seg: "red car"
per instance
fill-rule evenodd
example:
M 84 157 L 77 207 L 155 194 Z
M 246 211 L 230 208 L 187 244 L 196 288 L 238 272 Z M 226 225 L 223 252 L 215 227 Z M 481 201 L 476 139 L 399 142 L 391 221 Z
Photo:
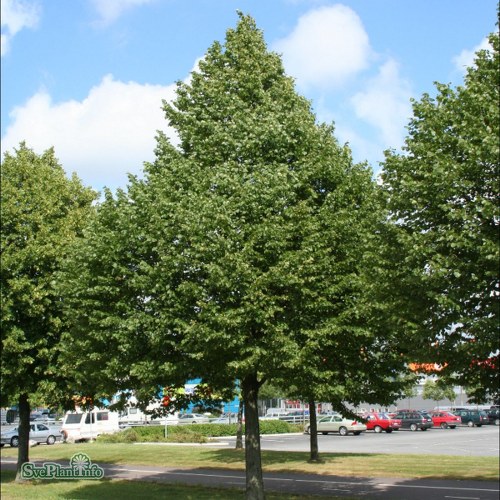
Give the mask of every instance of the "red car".
M 379 433 L 383 431 L 390 433 L 394 430 L 399 430 L 401 426 L 401 420 L 391 418 L 385 413 L 371 412 L 363 416 L 366 420 L 367 430 L 374 430 L 374 432 Z
M 461 424 L 461 417 L 453 414 L 453 413 L 446 411 L 433 411 L 429 413 L 431 417 L 434 427 L 440 427 L 444 429 L 449 428 L 454 429 L 456 426 Z

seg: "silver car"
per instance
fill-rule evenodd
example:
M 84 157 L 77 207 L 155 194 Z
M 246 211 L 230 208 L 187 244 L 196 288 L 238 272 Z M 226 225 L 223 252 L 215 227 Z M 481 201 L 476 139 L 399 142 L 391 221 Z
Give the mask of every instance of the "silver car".
M 317 423 L 317 431 L 325 435 L 331 432 L 338 432 L 341 436 L 345 436 L 351 433 L 355 435 L 359 435 L 368 428 L 366 425 L 350 418 L 346 418 L 338 414 L 330 415 L 320 418 Z M 305 432 L 309 434 L 310 432 L 310 423 L 305 428 Z
M 179 416 L 178 423 L 179 424 L 189 424 L 208 423 L 210 422 L 209 418 L 204 415 L 195 413 L 190 413 L 192 414 L 186 414 Z
M 45 424 L 32 422 L 30 425 L 29 439 L 38 443 L 44 443 L 51 445 L 62 439 L 60 429 L 56 427 L 50 427 Z M 0 442 L 0 447 L 8 444 L 12 447 L 18 447 L 19 443 L 19 437 L 18 426 L 1 433 Z

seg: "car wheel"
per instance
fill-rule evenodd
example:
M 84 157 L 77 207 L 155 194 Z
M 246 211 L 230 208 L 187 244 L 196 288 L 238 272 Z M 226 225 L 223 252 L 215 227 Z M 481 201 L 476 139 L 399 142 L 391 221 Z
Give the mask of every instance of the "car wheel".
M 474 427 L 474 425 L 473 421 L 468 421 L 467 424 L 468 427 Z
M 11 447 L 18 447 L 19 445 L 19 440 L 18 436 L 13 436 L 10 442 Z
M 440 425 L 440 426 L 442 429 L 446 429 L 448 428 L 448 424 L 444 422 L 443 421 Z
M 339 434 L 342 436 L 346 436 L 348 435 L 348 431 L 346 427 L 340 427 L 339 430 Z
M 392 433 L 393 429 L 389 429 L 389 428 L 384 431 L 387 433 Z
M 411 424 L 410 426 L 410 430 L 412 431 L 416 431 L 418 430 L 418 426 L 415 424 Z
M 56 438 L 52 435 L 50 435 L 48 436 L 46 441 L 47 445 L 52 445 L 56 442 Z
M 306 434 L 310 434 L 310 426 L 306 426 L 304 430 L 305 435 Z
M 382 431 L 382 430 L 381 426 L 377 425 L 374 428 L 374 432 L 377 433 L 381 433 Z

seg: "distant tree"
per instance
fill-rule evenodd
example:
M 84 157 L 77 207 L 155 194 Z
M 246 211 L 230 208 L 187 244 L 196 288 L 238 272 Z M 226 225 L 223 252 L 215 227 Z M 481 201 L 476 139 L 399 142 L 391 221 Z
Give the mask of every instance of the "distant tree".
M 259 399 L 263 400 L 280 399 L 285 398 L 286 394 L 285 390 L 272 384 L 267 380 L 262 386 L 259 391 Z
M 438 402 L 446 399 L 453 403 L 456 396 L 453 387 L 448 385 L 444 385 L 430 379 L 429 379 L 424 383 L 422 395 L 423 399 L 429 399 Z
M 6 153 L 1 166 L 1 268 L 0 272 L 1 292 L 2 347 L 1 358 L 1 407 L 18 404 L 20 421 L 19 430 L 18 477 L 22 464 L 29 460 L 28 450 L 30 405 L 57 388 L 59 382 L 57 349 L 62 326 L 62 303 L 64 299 L 57 292 L 55 280 L 58 270 L 72 242 L 82 234 L 83 227 L 89 222 L 96 193 L 84 187 L 76 176 L 68 179 L 51 149 L 38 156 L 22 142 L 14 154 Z
M 385 291 L 387 302 L 398 317 L 399 328 L 406 330 L 408 342 L 413 344 L 414 354 L 419 361 L 441 364 L 440 377 L 451 384 L 477 387 L 473 397 L 478 401 L 499 390 L 499 360 L 500 292 L 498 275 L 500 214 L 498 193 L 500 137 L 499 130 L 499 34 L 489 36 L 490 48 L 477 53 L 474 65 L 468 69 L 463 86 L 453 89 L 449 85 L 437 84 L 438 95 L 434 98 L 427 95 L 413 105 L 414 116 L 408 127 L 409 133 L 402 153 L 387 152 L 382 175 L 382 185 L 392 226 L 385 244 L 387 264 L 379 282 L 379 289 Z
M 297 353 L 280 375 L 280 385 L 288 396 L 308 401 L 311 411 L 310 460 L 319 460 L 319 453 L 314 412 L 316 400 L 329 402 L 336 411 L 353 418 L 357 416 L 352 409 L 362 403 L 388 406 L 402 395 L 410 380 L 414 381 L 415 377 L 408 371 L 409 349 L 404 337 L 394 326 L 377 294 L 377 281 L 373 278 L 379 262 L 378 250 L 382 244 L 386 215 L 381 207 L 377 189 L 370 170 L 363 165 L 352 165 L 348 151 L 343 149 L 344 181 L 336 186 L 334 200 L 324 200 L 306 221 L 297 221 L 297 226 L 303 227 L 305 242 L 289 256 L 291 273 L 299 286 L 295 288 L 289 287 L 289 302 L 286 312 L 291 335 L 295 341 Z

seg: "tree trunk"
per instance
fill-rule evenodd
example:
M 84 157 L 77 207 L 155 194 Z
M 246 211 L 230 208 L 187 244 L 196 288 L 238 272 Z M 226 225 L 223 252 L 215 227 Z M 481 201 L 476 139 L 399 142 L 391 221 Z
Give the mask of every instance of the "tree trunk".
M 310 461 L 320 461 L 319 457 L 318 438 L 317 429 L 316 406 L 315 402 L 311 397 L 308 402 L 309 404 L 310 430 Z
M 239 402 L 237 420 L 237 425 L 236 444 L 235 448 L 238 449 L 243 449 L 242 433 L 243 431 L 243 410 L 244 406 L 242 397 L 241 399 L 240 397 Z
M 245 449 L 246 471 L 246 500 L 265 500 L 261 460 L 260 435 L 257 401 L 260 384 L 255 373 L 245 377 L 242 382 L 242 390 L 245 409 Z
M 29 461 L 29 444 L 30 422 L 30 405 L 27 394 L 21 394 L 19 398 L 19 421 L 18 432 L 19 438 L 16 482 L 23 482 L 24 480 L 21 476 L 21 469 L 23 464 Z

